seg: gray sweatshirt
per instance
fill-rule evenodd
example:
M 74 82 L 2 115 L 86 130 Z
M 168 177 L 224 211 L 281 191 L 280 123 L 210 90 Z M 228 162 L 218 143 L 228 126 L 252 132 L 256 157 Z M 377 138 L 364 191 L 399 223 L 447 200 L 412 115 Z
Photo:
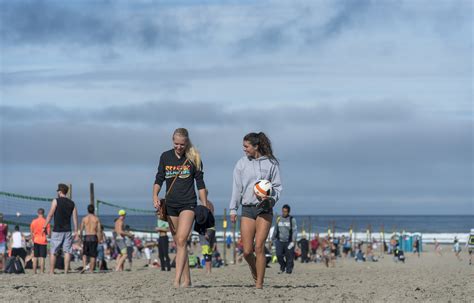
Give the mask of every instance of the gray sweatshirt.
M 234 169 L 233 176 L 233 184 L 232 195 L 229 208 L 230 210 L 230 214 L 237 214 L 239 204 L 246 205 L 255 205 L 259 202 L 255 196 L 253 189 L 256 182 L 263 179 L 270 181 L 273 186 L 272 196 L 277 203 L 282 189 L 279 167 L 277 163 L 273 163 L 265 156 L 256 159 L 245 156 L 238 161 Z
M 289 238 L 292 242 L 296 242 L 297 234 L 297 225 L 296 220 L 293 216 L 292 219 L 292 225 L 291 227 L 290 225 L 290 216 L 286 217 L 286 218 L 282 216 L 277 219 L 277 221 L 273 231 L 272 238 L 273 242 L 275 240 L 279 240 L 281 242 L 288 242 Z M 290 235 L 290 226 L 293 232 L 292 233 L 291 238 Z M 277 238 L 277 228 L 279 231 L 279 235 L 278 239 Z

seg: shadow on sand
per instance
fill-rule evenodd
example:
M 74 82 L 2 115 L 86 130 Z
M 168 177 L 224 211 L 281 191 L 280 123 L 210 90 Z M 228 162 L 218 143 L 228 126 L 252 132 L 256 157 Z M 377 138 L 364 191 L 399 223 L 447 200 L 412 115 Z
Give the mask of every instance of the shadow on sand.
M 215 284 L 217 285 L 194 285 L 193 288 L 202 288 L 206 289 L 211 288 L 253 288 L 256 286 L 253 284 L 227 284 L 219 285 Z M 273 288 L 277 289 L 286 288 L 299 289 L 316 288 L 321 287 L 326 285 L 308 284 L 303 284 L 301 285 L 265 285 L 264 288 Z M 334 285 L 330 285 L 331 287 Z

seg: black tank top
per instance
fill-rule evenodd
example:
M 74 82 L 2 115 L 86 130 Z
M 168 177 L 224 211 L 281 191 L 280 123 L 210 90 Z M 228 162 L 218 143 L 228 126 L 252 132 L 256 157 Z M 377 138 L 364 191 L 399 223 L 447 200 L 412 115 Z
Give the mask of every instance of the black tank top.
M 67 198 L 61 197 L 56 199 L 57 205 L 54 215 L 54 223 L 53 232 L 71 232 L 71 218 L 75 205 L 73 201 Z

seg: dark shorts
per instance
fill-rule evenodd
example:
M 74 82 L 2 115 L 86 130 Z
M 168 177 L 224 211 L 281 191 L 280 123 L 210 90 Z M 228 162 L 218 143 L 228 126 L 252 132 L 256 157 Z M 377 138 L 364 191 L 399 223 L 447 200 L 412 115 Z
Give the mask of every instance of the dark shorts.
M 171 205 L 167 204 L 166 207 L 168 217 L 169 216 L 178 217 L 182 211 L 187 210 L 195 211 L 194 210 L 197 205 L 196 204 L 180 205 Z
M 246 217 L 251 219 L 256 220 L 258 216 L 265 215 L 269 215 L 273 216 L 273 212 L 270 208 L 270 210 L 266 210 L 258 208 L 254 205 L 243 205 L 242 207 L 242 211 L 241 215 L 242 217 Z
M 11 252 L 11 256 L 14 257 L 18 256 L 19 257 L 24 260 L 25 260 L 27 253 L 25 249 L 23 248 L 12 248 Z
M 96 258 L 98 254 L 98 239 L 96 235 L 86 235 L 84 239 L 83 246 L 83 255 L 94 258 Z
M 37 258 L 46 258 L 47 256 L 47 245 L 45 245 L 34 243 L 34 257 Z

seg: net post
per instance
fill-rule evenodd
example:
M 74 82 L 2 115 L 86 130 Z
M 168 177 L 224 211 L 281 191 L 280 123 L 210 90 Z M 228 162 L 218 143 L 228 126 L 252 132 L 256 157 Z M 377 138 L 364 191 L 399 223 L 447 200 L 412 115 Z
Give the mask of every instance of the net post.
M 223 223 L 224 235 L 223 233 L 224 243 L 223 249 L 224 261 L 224 266 L 228 265 L 227 264 L 227 262 L 226 253 L 227 253 L 226 248 L 226 232 L 227 228 L 226 211 L 227 213 L 226 208 L 224 208 Z
M 232 235 L 233 241 L 232 245 L 233 249 L 233 264 L 235 265 L 237 263 L 236 248 L 236 243 L 235 236 L 236 232 L 237 220 L 233 225 Z
M 94 184 L 92 181 L 90 184 L 90 205 L 94 205 L 95 203 L 95 199 Z
M 69 189 L 68 192 L 67 197 L 70 199 L 72 199 L 72 184 L 68 184 Z

